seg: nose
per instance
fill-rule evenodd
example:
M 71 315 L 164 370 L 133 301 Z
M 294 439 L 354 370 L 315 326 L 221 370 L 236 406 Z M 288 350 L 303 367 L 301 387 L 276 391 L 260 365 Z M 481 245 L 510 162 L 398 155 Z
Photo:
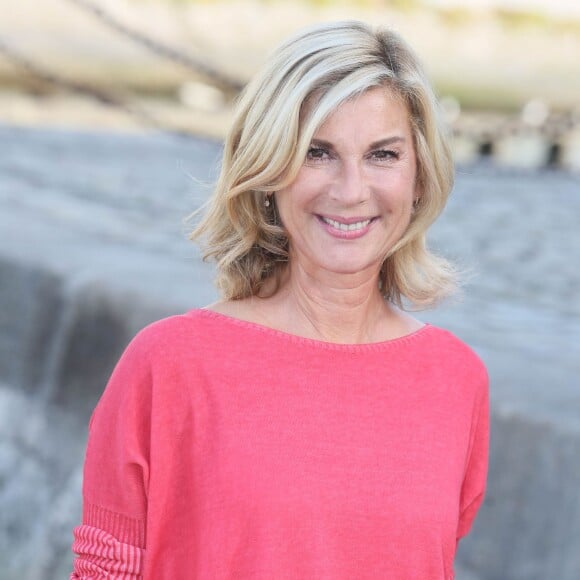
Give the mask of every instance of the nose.
M 369 200 L 370 195 L 370 186 L 365 176 L 364 168 L 361 163 L 356 160 L 346 160 L 341 163 L 340 171 L 338 171 L 331 190 L 331 197 L 345 205 L 350 206 L 357 205 Z

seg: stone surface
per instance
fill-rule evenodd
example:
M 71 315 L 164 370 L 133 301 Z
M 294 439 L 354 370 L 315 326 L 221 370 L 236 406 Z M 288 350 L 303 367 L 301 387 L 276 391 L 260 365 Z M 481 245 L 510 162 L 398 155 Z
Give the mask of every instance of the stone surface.
M 186 239 L 183 218 L 203 202 L 219 160 L 219 143 L 162 136 L 26 130 L 0 126 L 0 228 L 3 242 L 0 248 L 0 526 L 0 564 L 3 578 L 51 579 L 67 577 L 71 532 L 79 517 L 81 469 L 87 419 L 122 348 L 138 329 L 155 318 L 211 302 L 216 295 L 211 285 L 211 267 L 203 264 L 196 249 Z M 457 580 L 576 579 L 580 576 L 580 558 L 576 555 L 580 532 L 580 302 L 580 237 L 577 226 L 580 213 L 580 180 L 571 174 L 552 172 L 500 172 L 481 166 L 460 169 L 448 210 L 433 229 L 432 245 L 470 270 L 463 299 L 420 314 L 423 319 L 447 327 L 469 342 L 483 357 L 490 371 L 493 425 L 488 497 L 471 535 L 460 544 Z

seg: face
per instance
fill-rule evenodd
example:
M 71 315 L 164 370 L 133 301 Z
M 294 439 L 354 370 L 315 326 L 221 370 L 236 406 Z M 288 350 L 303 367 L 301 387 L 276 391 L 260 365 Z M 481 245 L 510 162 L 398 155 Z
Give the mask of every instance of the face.
M 321 270 L 342 274 L 363 273 L 377 275 L 388 251 L 402 236 L 410 221 L 413 202 L 418 193 L 416 189 L 416 159 L 408 112 L 404 103 L 387 89 L 381 87 L 371 89 L 339 106 L 316 132 L 311 143 L 304 163 L 292 184 L 276 193 L 277 208 L 290 240 L 290 262 L 293 266 L 297 262 L 309 272 Z

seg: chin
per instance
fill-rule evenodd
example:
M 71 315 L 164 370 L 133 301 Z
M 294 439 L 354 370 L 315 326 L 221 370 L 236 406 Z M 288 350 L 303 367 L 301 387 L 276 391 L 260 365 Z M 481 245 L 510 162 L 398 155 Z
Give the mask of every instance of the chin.
M 326 263 L 323 267 L 329 271 L 339 275 L 349 275 L 360 274 L 365 271 L 378 273 L 380 270 L 380 263 L 370 262 L 364 262 L 336 263 Z

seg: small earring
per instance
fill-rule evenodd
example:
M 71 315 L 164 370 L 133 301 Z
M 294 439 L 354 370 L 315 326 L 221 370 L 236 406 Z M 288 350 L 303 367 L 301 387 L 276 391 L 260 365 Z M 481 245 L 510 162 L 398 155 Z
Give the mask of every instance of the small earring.
M 270 195 L 266 195 L 264 201 L 264 207 L 269 208 L 271 204 L 270 199 Z

